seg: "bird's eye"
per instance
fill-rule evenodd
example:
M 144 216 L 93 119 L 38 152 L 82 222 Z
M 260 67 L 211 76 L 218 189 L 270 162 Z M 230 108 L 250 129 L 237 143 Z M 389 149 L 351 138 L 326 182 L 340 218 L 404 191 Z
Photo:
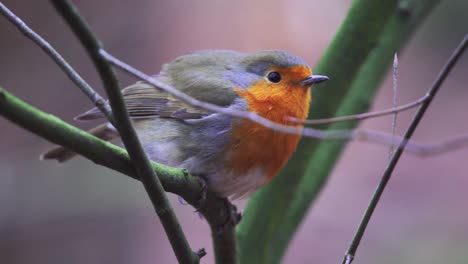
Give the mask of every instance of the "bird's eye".
M 279 83 L 281 80 L 281 75 L 277 72 L 269 72 L 267 76 L 267 79 L 273 83 Z

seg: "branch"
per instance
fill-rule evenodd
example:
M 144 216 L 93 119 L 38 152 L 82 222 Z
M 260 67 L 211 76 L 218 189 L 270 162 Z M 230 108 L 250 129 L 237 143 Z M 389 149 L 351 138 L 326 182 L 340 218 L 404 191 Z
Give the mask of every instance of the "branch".
M 7 8 L 4 4 L 0 2 L 0 13 L 9 20 L 12 24 L 16 26 L 18 30 L 40 47 L 47 55 L 51 57 L 58 66 L 62 69 L 72 82 L 74 82 L 88 97 L 99 110 L 106 116 L 110 123 L 114 123 L 110 106 L 107 103 L 98 93 L 94 91 L 92 87 L 76 72 L 54 48 L 44 39 L 30 28 L 17 16 Z
M 125 150 L 110 143 L 102 140 L 61 120 L 55 116 L 45 113 L 17 98 L 0 87 L 0 114 L 12 122 L 37 135 L 58 145 L 64 146 L 99 165 L 106 167 L 124 174 L 134 179 L 139 180 L 128 154 Z M 217 197 L 214 193 L 208 192 L 204 206 L 199 209 L 210 225 L 215 246 L 215 251 L 217 263 L 235 263 L 235 251 L 234 228 L 239 219 L 232 219 L 234 208 L 227 199 Z M 194 207 L 199 206 L 200 193 L 204 190 L 198 180 L 183 169 L 174 168 L 153 162 L 150 162 L 152 168 L 157 174 L 165 190 L 178 195 Z
M 120 89 L 118 80 L 111 66 L 105 59 L 100 56 L 99 52 L 101 45 L 96 38 L 78 12 L 78 11 L 68 0 L 51 0 L 53 5 L 66 21 L 77 36 L 87 51 L 97 69 L 105 88 L 113 111 L 115 124 L 114 125 L 118 131 L 134 165 L 137 174 L 141 180 L 151 200 L 155 210 L 160 219 L 177 258 L 180 263 L 199 263 L 199 257 L 196 253 L 192 251 L 175 214 L 171 206 L 160 181 L 155 172 L 150 165 L 149 160 L 141 145 L 128 115 Z
M 391 114 L 395 114 L 404 111 L 414 108 L 422 104 L 428 97 L 427 94 L 422 97 L 416 100 L 406 104 L 388 109 L 378 111 L 361 113 L 352 115 L 342 116 L 330 118 L 316 119 L 303 120 L 292 117 L 288 117 L 288 121 L 304 124 L 311 125 L 318 125 L 350 121 L 361 121 L 366 119 L 384 116 Z
M 399 98 L 398 83 L 398 67 L 399 65 L 398 56 L 396 52 L 394 56 L 393 67 L 393 72 L 392 76 L 393 82 L 393 99 L 392 106 L 395 107 L 398 105 Z M 393 136 L 396 132 L 397 128 L 397 124 L 398 112 L 394 112 L 392 118 L 392 125 L 391 123 L 392 130 L 392 134 Z M 389 158 L 390 160 L 393 153 L 395 148 L 392 146 L 389 151 Z M 425 95 L 429 98 L 428 94 Z
M 353 239 L 343 261 L 343 264 L 351 264 L 352 261 L 372 215 L 391 176 L 396 165 L 404 150 L 406 141 L 402 141 L 393 154 L 390 161 L 387 166 L 369 204 Z M 451 56 L 438 75 L 432 86 L 427 93 L 429 97 L 419 108 L 404 135 L 405 140 L 410 139 L 429 106 L 445 80 L 468 46 L 468 35 L 466 35 Z
M 325 140 L 357 140 L 397 147 L 403 139 L 403 137 L 386 132 L 367 129 L 360 129 L 348 130 L 350 129 L 323 130 L 282 125 L 260 116 L 253 112 L 234 110 L 198 100 L 156 79 L 121 61 L 103 49 L 101 49 L 100 54 L 115 66 L 132 75 L 167 92 L 190 105 L 214 112 L 236 117 L 250 120 L 273 130 L 285 133 L 295 134 L 299 134 L 304 137 L 308 137 Z M 339 122 L 344 121 L 354 121 L 393 113 L 415 107 L 419 105 L 427 99 L 427 95 L 414 102 L 391 109 L 372 113 L 362 114 L 355 116 L 346 116 L 342 117 L 318 120 L 310 120 L 304 122 L 314 121 L 320 123 L 329 123 L 330 120 Z M 453 149 L 455 147 L 447 148 L 446 146 L 454 140 L 452 140 L 441 145 L 434 145 L 419 143 L 415 141 L 408 141 L 404 149 L 411 153 L 422 156 L 437 155 Z M 457 142 L 467 140 L 463 138 L 456 138 Z M 467 144 L 455 146 L 456 149 L 462 147 Z M 291 121 L 296 122 L 296 120 Z

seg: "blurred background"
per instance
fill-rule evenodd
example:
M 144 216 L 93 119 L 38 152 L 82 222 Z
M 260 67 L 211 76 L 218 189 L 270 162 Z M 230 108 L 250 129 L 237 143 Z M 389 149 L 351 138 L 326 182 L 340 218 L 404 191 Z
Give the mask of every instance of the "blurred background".
M 0 263 L 176 263 L 166 237 L 141 184 L 124 176 L 79 158 L 60 166 L 52 162 L 40 162 L 37 157 L 51 144 L 0 117 Z M 315 65 L 331 40 L 351 4 L 350 0 L 313 1 L 309 0 L 231 1 L 200 1 L 178 0 L 100 1 L 80 0 L 75 3 L 110 52 L 147 73 L 158 73 L 162 64 L 183 53 L 200 49 L 231 49 L 243 51 L 254 51 L 266 49 L 286 49 Z M 465 263 L 468 258 L 468 162 L 468 148 L 439 156 L 424 159 L 404 154 L 371 222 L 357 255 L 357 263 Z M 350 143 L 324 189 L 304 220 L 288 250 L 284 263 L 341 263 L 342 258 L 389 156 L 387 147 L 362 143 Z M 43 52 L 21 34 L 2 17 L 0 21 L 0 85 L 26 101 L 69 122 L 77 114 L 92 107 L 90 102 Z M 405 103 L 423 96 L 454 48 L 468 30 L 468 2 L 463 0 L 445 0 L 436 8 L 415 34 L 400 57 L 400 102 Z M 435 142 L 451 136 L 468 133 L 468 57 L 466 54 L 448 79 L 416 132 L 415 139 L 426 142 Z M 103 94 L 100 82 L 84 51 L 61 19 L 47 2 L 8 0 L 3 2 L 35 30 L 50 41 L 87 81 Z M 210 232 L 206 222 L 198 217 L 193 208 L 179 203 L 176 196 L 170 194 L 171 199 L 193 249 L 205 247 L 208 252 L 202 263 L 213 263 Z M 391 78 L 386 77 L 372 109 L 383 109 L 391 106 L 392 98 Z M 363 127 L 390 131 L 391 117 L 362 122 Z M 413 114 L 399 114 L 398 128 L 401 133 Z M 123 84 L 131 84 L 134 80 L 121 74 Z M 92 124 L 75 124 L 88 129 Z M 246 201 L 237 201 L 242 209 Z

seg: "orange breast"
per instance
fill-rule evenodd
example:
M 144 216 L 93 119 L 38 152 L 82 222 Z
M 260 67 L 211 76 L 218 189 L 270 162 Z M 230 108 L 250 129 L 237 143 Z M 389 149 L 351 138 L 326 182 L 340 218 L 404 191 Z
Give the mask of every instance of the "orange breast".
M 260 168 L 265 174 L 269 181 L 276 175 L 286 163 L 295 150 L 300 139 L 299 135 L 286 134 L 266 128 L 254 122 L 246 120 L 242 120 L 241 122 L 233 127 L 231 155 L 228 164 L 235 174 L 244 175 L 251 170 Z M 246 100 L 249 110 L 275 122 L 287 125 L 299 125 L 288 122 L 285 118 L 289 116 L 304 119 L 306 119 L 311 99 L 310 89 L 296 86 L 287 86 L 277 87 L 262 80 L 247 90 L 236 89 L 237 93 Z

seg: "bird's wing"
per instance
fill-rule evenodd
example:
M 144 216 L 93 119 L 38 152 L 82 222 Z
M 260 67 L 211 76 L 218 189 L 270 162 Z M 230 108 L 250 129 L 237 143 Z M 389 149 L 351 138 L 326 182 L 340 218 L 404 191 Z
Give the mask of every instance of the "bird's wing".
M 122 94 L 129 114 L 132 119 L 153 118 L 157 117 L 162 118 L 170 118 L 183 120 L 188 119 L 198 119 L 211 114 L 211 112 L 191 106 L 183 102 L 164 91 L 149 84 L 144 82 L 138 82 L 122 90 Z M 104 117 L 98 108 L 94 108 L 76 117 L 75 120 L 92 120 Z

